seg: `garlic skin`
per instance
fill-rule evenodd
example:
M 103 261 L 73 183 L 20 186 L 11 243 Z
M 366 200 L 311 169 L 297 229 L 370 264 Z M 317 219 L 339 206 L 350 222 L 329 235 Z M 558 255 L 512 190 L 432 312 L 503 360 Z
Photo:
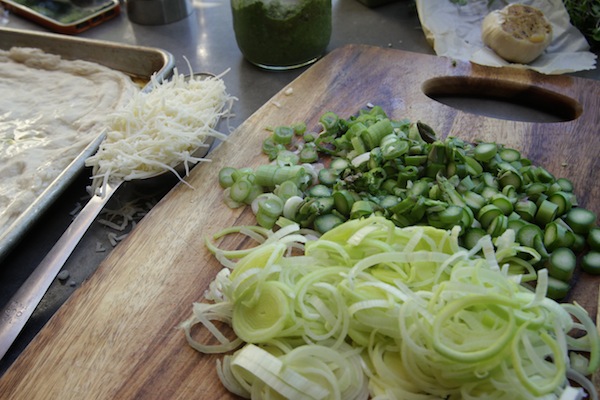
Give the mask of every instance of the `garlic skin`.
M 487 15 L 482 22 L 482 39 L 484 44 L 491 48 L 494 52 L 507 61 L 512 62 L 526 64 L 531 62 L 541 55 L 551 42 L 552 38 L 552 26 L 541 11 L 535 7 L 519 4 L 511 4 L 502 9 L 494 11 Z

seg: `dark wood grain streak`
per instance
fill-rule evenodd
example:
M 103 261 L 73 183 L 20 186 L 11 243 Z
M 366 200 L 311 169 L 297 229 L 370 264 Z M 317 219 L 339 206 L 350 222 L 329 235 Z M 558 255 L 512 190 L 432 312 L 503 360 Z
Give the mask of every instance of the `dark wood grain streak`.
M 370 103 L 380 105 L 393 117 L 425 121 L 442 137 L 453 135 L 469 140 L 493 140 L 514 147 L 558 176 L 568 176 L 574 181 L 581 204 L 600 214 L 599 158 L 600 144 L 599 126 L 600 86 L 598 82 L 563 76 L 544 76 L 524 70 L 488 68 L 432 56 L 358 45 L 335 50 L 308 70 L 255 113 L 212 153 L 213 162 L 195 167 L 188 181 L 194 188 L 178 185 L 142 220 L 133 233 L 112 252 L 93 275 L 63 306 L 0 380 L 0 397 L 14 399 L 188 399 L 233 399 L 221 386 L 215 373 L 215 362 L 219 357 L 202 355 L 188 347 L 177 325 L 189 316 L 192 302 L 201 300 L 204 291 L 220 267 L 204 246 L 203 238 L 229 226 L 255 223 L 251 213 L 243 209 L 231 210 L 224 205 L 217 181 L 218 170 L 224 166 L 256 166 L 267 162 L 260 149 L 267 127 L 304 121 L 314 129 L 321 113 L 329 110 L 348 117 Z M 476 87 L 483 82 L 500 90 L 520 88 L 531 94 L 529 101 L 544 93 L 580 106 L 575 119 L 556 123 L 533 123 L 496 119 L 465 113 L 432 100 L 423 91 L 423 84 L 434 78 L 442 88 L 445 77 L 461 77 L 449 83 L 461 82 Z M 599 280 L 580 275 L 574 298 L 595 315 Z M 231 245 L 242 246 L 241 242 L 230 241 Z

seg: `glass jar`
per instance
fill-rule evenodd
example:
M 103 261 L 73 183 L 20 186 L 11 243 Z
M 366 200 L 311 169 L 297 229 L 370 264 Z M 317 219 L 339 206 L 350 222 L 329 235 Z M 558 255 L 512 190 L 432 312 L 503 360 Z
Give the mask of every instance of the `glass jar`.
M 323 55 L 330 40 L 332 25 L 332 13 L 331 0 L 231 0 L 234 32 L 238 46 L 245 58 L 252 63 L 263 68 L 279 70 L 296 68 L 310 64 Z

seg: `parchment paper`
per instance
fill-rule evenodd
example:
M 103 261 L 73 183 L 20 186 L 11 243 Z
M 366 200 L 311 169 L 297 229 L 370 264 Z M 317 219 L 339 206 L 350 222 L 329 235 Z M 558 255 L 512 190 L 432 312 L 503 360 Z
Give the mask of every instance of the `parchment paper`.
M 459 5 L 447 0 L 416 0 L 417 9 L 422 26 L 428 41 L 438 55 L 494 67 L 509 66 L 532 69 L 545 74 L 559 74 L 596 68 L 596 55 L 589 51 L 589 46 L 584 36 L 572 25 L 562 0 L 532 0 L 510 1 L 494 0 L 490 6 L 489 0 L 471 0 L 465 5 Z M 482 43 L 481 35 L 481 24 L 484 17 L 492 11 L 516 2 L 533 6 L 543 11 L 551 23 L 553 30 L 552 42 L 543 54 L 528 65 L 507 62 Z

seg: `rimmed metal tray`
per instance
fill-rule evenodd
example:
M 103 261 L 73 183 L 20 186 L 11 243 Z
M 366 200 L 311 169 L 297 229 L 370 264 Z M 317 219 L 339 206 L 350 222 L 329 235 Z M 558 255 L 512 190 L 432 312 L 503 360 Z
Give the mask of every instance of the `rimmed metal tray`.
M 12 47 L 29 47 L 38 48 L 48 53 L 56 54 L 67 60 L 82 60 L 94 62 L 130 75 L 136 81 L 148 83 L 151 76 L 155 75 L 158 81 L 168 78 L 172 73 L 174 66 L 174 60 L 172 54 L 161 49 L 123 44 L 106 41 L 88 39 L 51 33 L 27 31 L 9 28 L 0 28 L 0 49 L 7 50 Z M 46 209 L 52 204 L 83 169 L 85 159 L 95 153 L 103 138 L 102 135 L 92 141 L 61 173 L 26 210 L 23 214 L 8 227 L 0 236 L 0 262 Z

